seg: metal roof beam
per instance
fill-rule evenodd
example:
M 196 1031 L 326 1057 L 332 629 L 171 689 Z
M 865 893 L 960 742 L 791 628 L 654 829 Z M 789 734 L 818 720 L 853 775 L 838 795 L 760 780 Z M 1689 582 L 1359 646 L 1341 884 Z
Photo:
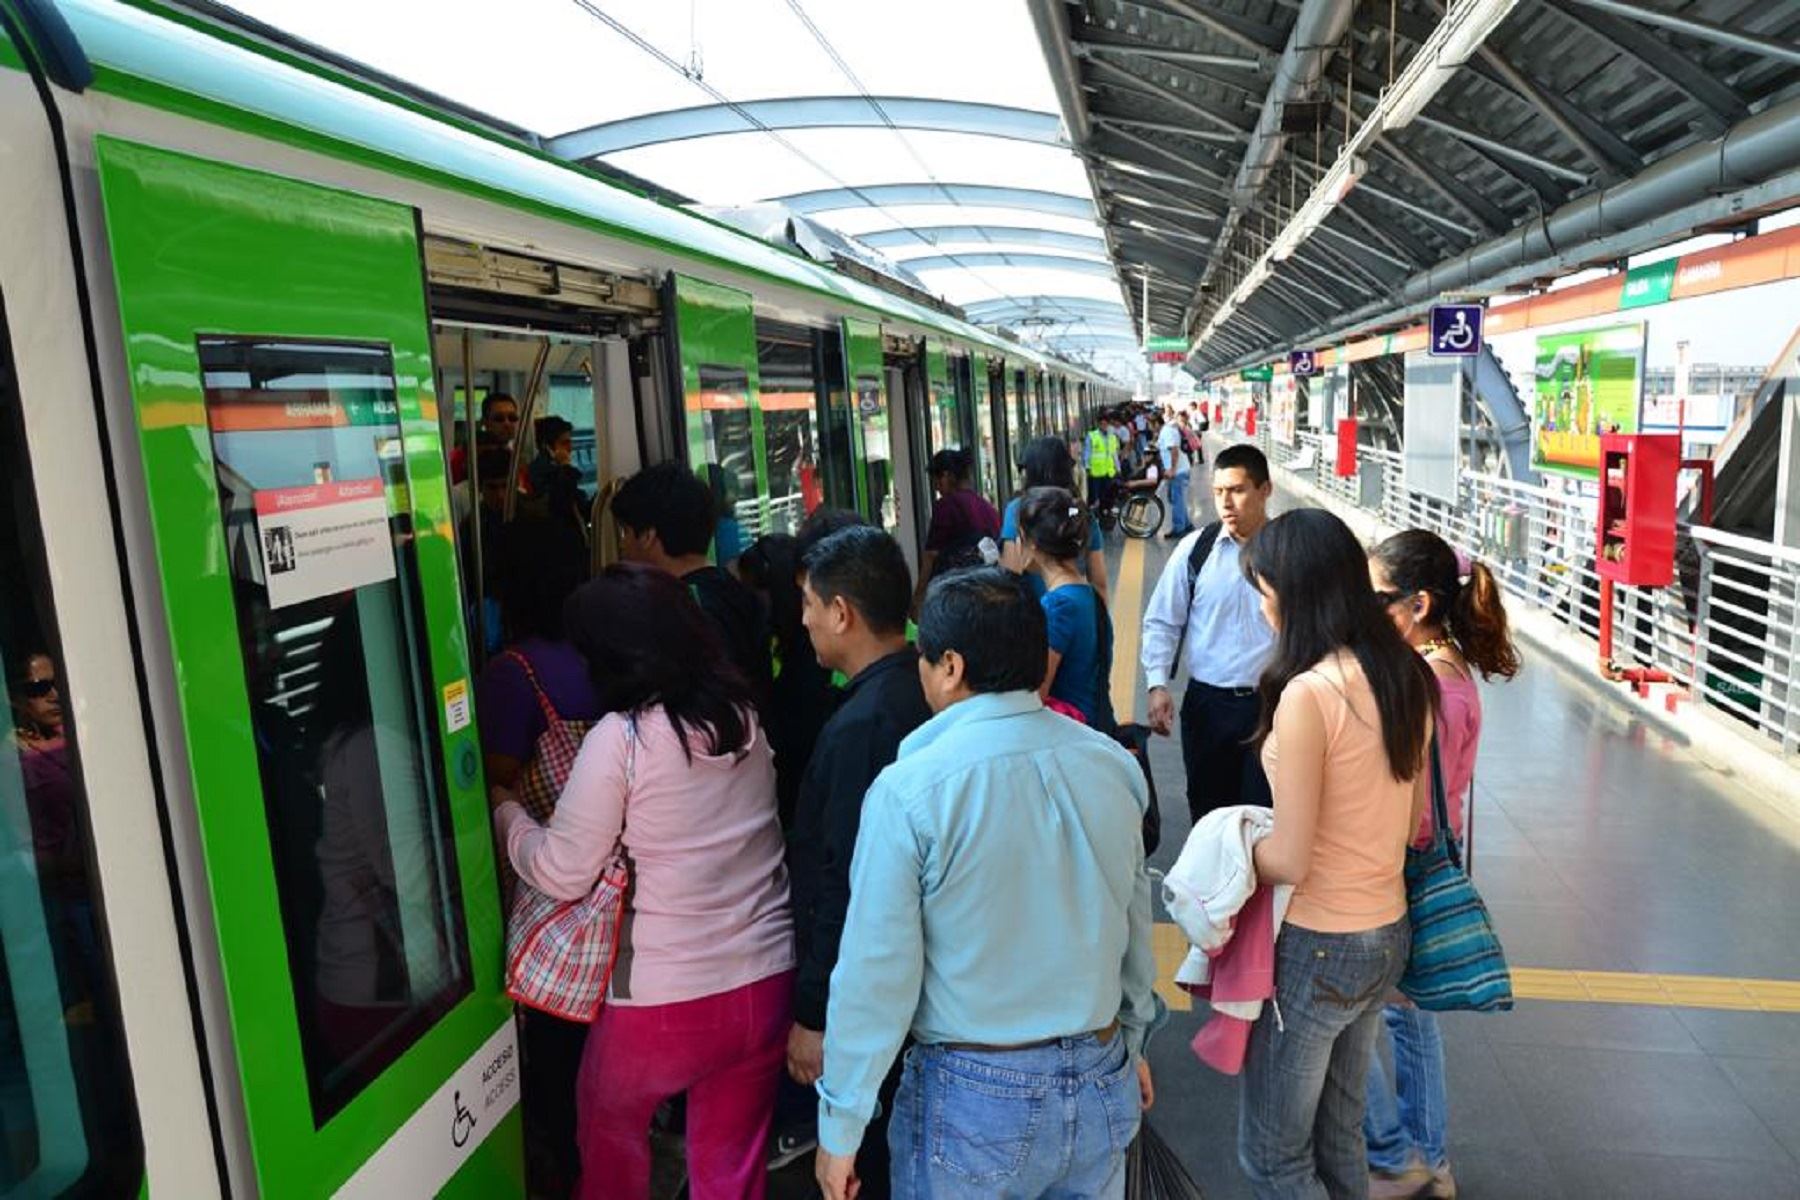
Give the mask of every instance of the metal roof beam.
M 1559 94 L 1545 88 L 1518 68 L 1509 58 L 1487 41 L 1476 50 L 1482 66 L 1477 72 L 1523 99 L 1599 167 L 1603 180 L 1614 181 L 1629 177 L 1643 168 L 1643 159 L 1624 140 Z M 1442 13 L 1441 0 L 1431 0 Z
M 1246 135 L 1250 131 L 1244 125 L 1213 112 L 1194 99 L 1159 82 L 1145 79 L 1133 72 L 1099 59 L 1088 59 L 1090 67 L 1102 75 L 1122 78 L 1138 89 L 1186 111 L 1213 126 L 1240 135 Z
M 1095 122 L 1111 126 L 1121 126 L 1171 134 L 1194 140 L 1235 144 L 1241 144 L 1248 135 L 1219 131 L 1201 130 L 1171 123 L 1148 121 L 1097 111 L 1092 114 Z
M 1202 182 L 1204 186 L 1217 186 L 1227 182 L 1225 175 L 1173 150 L 1116 126 L 1104 118 L 1098 118 L 1095 122 L 1111 136 L 1118 138 L 1176 165 L 1194 173 L 1199 179 L 1188 178 L 1195 182 Z
M 1107 183 L 1117 191 L 1123 191 L 1152 200 L 1167 210 L 1195 216 L 1211 224 L 1221 220 L 1223 213 L 1215 209 L 1195 207 L 1204 202 L 1204 198 L 1170 191 L 1151 182 L 1141 176 L 1128 172 L 1107 171 Z
M 1185 207 L 1168 202 L 1156 191 L 1147 184 L 1140 189 L 1109 174 L 1107 178 L 1107 184 L 1115 199 L 1151 214 L 1145 220 L 1150 220 L 1160 217 L 1166 221 L 1168 213 L 1175 213 L 1209 222 L 1216 222 L 1219 215 Z
M 1622 0 L 1573 0 L 1579 4 L 1632 20 L 1661 27 L 1692 37 L 1724 45 L 1752 54 L 1775 59 L 1794 65 L 1800 65 L 1800 46 L 1726 27 L 1688 16 L 1649 8 Z
M 915 97 L 828 96 L 824 97 L 790 97 L 700 106 L 638 115 L 561 134 L 548 140 L 544 148 L 558 156 L 574 160 L 593 158 L 646 146 L 704 137 L 759 131 L 825 128 L 900 128 L 974 134 L 1049 145 L 1061 143 L 1061 120 L 1059 115 L 998 105 Z
M 1018 209 L 1094 221 L 1094 206 L 1088 197 L 1024 188 L 969 184 L 905 183 L 814 190 L 769 198 L 769 202 L 783 204 L 801 214 L 855 208 L 920 205 L 954 205 Z
M 960 306 L 972 316 L 981 313 L 981 319 L 987 320 L 992 312 L 1016 311 L 1049 312 L 1060 311 L 1066 314 L 1099 317 L 1119 317 L 1125 314 L 1124 305 L 1116 301 L 1099 300 L 1089 297 L 1049 294 L 1039 294 L 1028 296 L 1005 296 Z
M 1538 6 L 1576 24 L 1635 60 L 1687 95 L 1705 110 L 1719 130 L 1728 127 L 1749 115 L 1748 107 L 1735 91 L 1703 68 L 1695 61 L 1635 24 L 1612 15 L 1604 6 L 1580 7 L 1580 0 L 1574 5 L 1537 0 Z
M 1323 224 L 1314 232 L 1341 241 L 1351 248 L 1394 266 L 1405 272 L 1410 272 L 1418 269 L 1418 264 L 1386 249 L 1332 228 L 1327 224 Z
M 1379 199 L 1416 217 L 1452 231 L 1472 240 L 1479 239 L 1482 234 L 1479 230 L 1445 216 L 1421 204 L 1388 189 L 1372 184 L 1366 179 L 1356 186 L 1356 192 Z
M 1073 47 L 1075 55 L 1082 57 L 1097 53 L 1106 53 L 1203 66 L 1226 67 L 1260 70 L 1265 64 L 1262 58 L 1184 50 L 1143 42 L 1101 40 L 1091 35 L 1073 40 Z
M 872 248 L 886 250 L 901 250 L 939 247 L 947 244 L 970 243 L 1014 244 L 1103 256 L 1107 253 L 1105 242 L 1099 238 L 1056 230 L 1032 227 L 979 224 L 896 227 L 848 236 Z
M 1579 186 L 1584 186 L 1590 182 L 1590 174 L 1525 151 L 1499 140 L 1436 117 L 1421 115 L 1415 119 L 1415 124 L 1440 132 L 1498 156 L 1502 156 L 1527 165 L 1546 174 L 1558 177 Z
M 1272 57 L 1280 52 L 1282 38 L 1279 30 L 1229 13 L 1207 11 L 1187 0 L 1134 0 L 1135 6 L 1141 9 L 1178 17 L 1204 28 L 1214 35 L 1239 45 L 1260 57 Z
M 1052 270 L 1110 278 L 1115 274 L 1112 264 L 1103 260 L 1051 254 L 1023 252 L 1017 253 L 983 251 L 967 253 L 930 255 L 905 259 L 900 263 L 909 271 L 917 272 L 950 269 L 967 269 L 989 267 L 1011 267 Z

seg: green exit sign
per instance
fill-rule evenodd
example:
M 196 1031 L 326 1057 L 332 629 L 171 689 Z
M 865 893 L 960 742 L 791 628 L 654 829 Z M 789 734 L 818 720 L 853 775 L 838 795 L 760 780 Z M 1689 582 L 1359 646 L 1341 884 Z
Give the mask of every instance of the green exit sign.
M 1181 352 L 1184 356 L 1188 348 L 1188 342 L 1182 337 L 1164 337 L 1152 336 L 1147 339 L 1147 350 L 1153 353 L 1168 352 Z
M 1248 382 L 1272 382 L 1273 373 L 1272 364 L 1261 364 L 1244 368 L 1240 373 L 1241 379 Z

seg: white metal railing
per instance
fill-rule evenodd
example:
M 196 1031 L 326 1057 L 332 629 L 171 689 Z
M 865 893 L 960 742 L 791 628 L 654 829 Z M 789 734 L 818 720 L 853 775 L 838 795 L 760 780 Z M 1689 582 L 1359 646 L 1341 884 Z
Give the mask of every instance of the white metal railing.
M 1756 731 L 1784 757 L 1800 754 L 1800 551 L 1698 525 L 1679 527 L 1676 582 L 1665 588 L 1615 587 L 1614 660 L 1621 664 L 1659 668 L 1686 690 L 1691 702 Z M 1599 579 L 1595 569 L 1596 500 L 1495 476 L 1463 473 L 1455 504 L 1406 490 L 1399 453 L 1361 445 L 1356 473 L 1342 478 L 1333 470 L 1333 443 L 1301 431 L 1296 448 L 1274 442 L 1264 425 L 1256 438 L 1274 465 L 1334 499 L 1372 513 L 1394 528 L 1428 528 L 1486 563 L 1512 598 L 1531 604 L 1572 631 L 1598 643 Z

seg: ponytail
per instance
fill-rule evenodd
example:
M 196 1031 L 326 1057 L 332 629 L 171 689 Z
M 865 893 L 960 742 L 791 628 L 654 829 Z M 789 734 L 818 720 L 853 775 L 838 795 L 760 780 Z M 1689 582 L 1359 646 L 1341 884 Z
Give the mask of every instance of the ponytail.
M 1020 497 L 1018 525 L 1021 535 L 1045 554 L 1060 561 L 1078 560 L 1087 548 L 1090 534 L 1088 513 L 1085 505 L 1068 490 L 1060 487 L 1032 487 Z
M 1467 579 L 1458 590 L 1448 610 L 1447 628 L 1466 661 L 1485 678 L 1514 678 L 1522 668 L 1521 658 L 1512 639 L 1497 580 L 1485 564 L 1474 560 L 1469 566 Z
M 1404 594 L 1424 593 L 1430 601 L 1424 620 L 1433 625 L 1442 624 L 1468 664 L 1485 678 L 1513 678 L 1521 668 L 1521 658 L 1513 643 L 1498 581 L 1484 564 L 1466 559 L 1439 536 L 1426 530 L 1412 529 L 1389 537 L 1370 553 L 1394 587 Z

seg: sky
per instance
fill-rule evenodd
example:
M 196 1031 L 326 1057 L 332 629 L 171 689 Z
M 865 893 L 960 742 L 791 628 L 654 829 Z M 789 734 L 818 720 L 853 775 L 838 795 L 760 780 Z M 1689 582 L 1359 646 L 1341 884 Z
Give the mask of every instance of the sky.
M 503 6 L 479 0 L 231 0 L 234 9 L 513 125 L 549 137 L 634 115 L 717 103 L 715 92 L 734 102 L 789 96 L 922 95 L 1058 114 L 1056 98 L 1026 6 L 1018 0 L 909 0 L 905 6 L 874 6 L 867 0 L 508 0 Z M 1082 164 L 1066 147 L 944 132 L 861 128 L 736 133 L 647 146 L 608 155 L 607 162 L 709 206 L 737 206 L 811 190 L 905 182 L 969 183 L 1022 187 L 1092 199 Z M 951 303 L 964 305 L 1003 295 L 1070 296 L 1121 303 L 1117 277 L 1038 268 L 981 266 L 922 270 L 924 282 Z M 811 218 L 849 235 L 880 229 L 977 224 L 1042 228 L 1102 237 L 1096 220 L 948 205 L 841 209 L 814 214 Z M 1013 243 L 953 243 L 884 249 L 894 259 L 980 250 L 1035 249 Z M 1040 331 L 1129 332 L 1122 304 L 1117 320 L 1038 327 Z M 1105 263 L 1104 252 L 1046 251 Z M 1112 369 L 1126 372 L 1137 360 L 1127 354 Z

